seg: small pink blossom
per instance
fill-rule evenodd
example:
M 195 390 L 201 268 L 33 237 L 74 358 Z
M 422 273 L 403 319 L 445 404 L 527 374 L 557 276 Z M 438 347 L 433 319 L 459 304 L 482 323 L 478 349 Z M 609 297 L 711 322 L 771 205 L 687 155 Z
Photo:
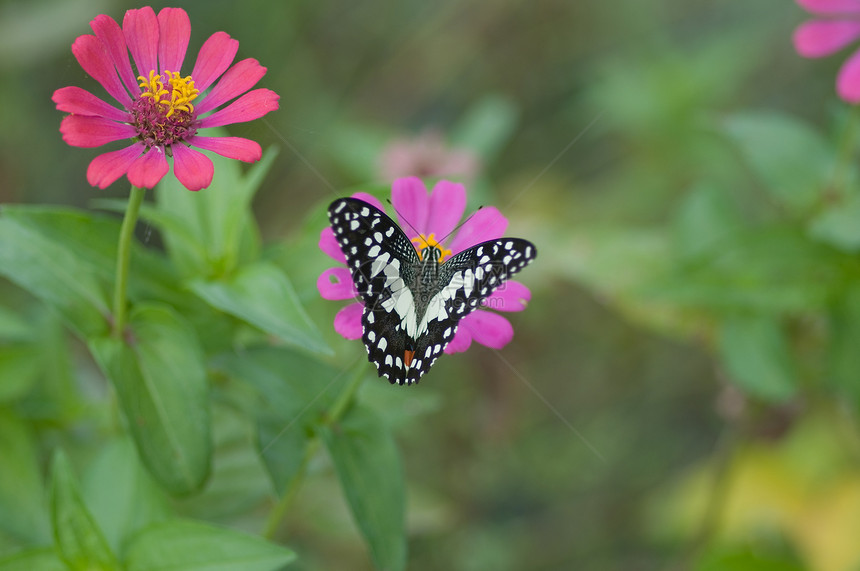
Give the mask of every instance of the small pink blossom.
M 799 5 L 817 17 L 802 24 L 794 31 L 793 39 L 796 50 L 802 57 L 815 58 L 827 56 L 839 51 L 860 38 L 860 0 L 796 0 Z M 840 98 L 849 103 L 854 104 L 860 103 L 860 50 L 854 52 L 842 66 L 836 79 L 836 89 Z
M 98 15 L 90 24 L 95 35 L 82 35 L 72 44 L 72 51 L 84 71 L 98 81 L 120 106 L 114 106 L 78 86 L 59 88 L 52 96 L 58 110 L 70 113 L 62 121 L 60 130 L 67 144 L 79 147 L 96 147 L 127 138 L 134 142 L 129 146 L 99 155 L 88 165 L 87 178 L 91 185 L 105 188 L 124 175 L 136 187 L 153 188 L 169 170 L 168 157 L 172 157 L 175 176 L 189 190 L 200 190 L 211 183 L 215 171 L 211 160 L 191 146 L 245 162 L 259 161 L 263 152 L 257 142 L 238 137 L 209 137 L 198 134 L 198 130 L 254 120 L 277 108 L 279 95 L 268 89 L 250 89 L 265 75 L 266 69 L 253 59 L 245 59 L 232 65 L 239 43 L 224 32 L 216 32 L 202 46 L 190 75 L 183 76 L 181 72 L 190 36 L 191 26 L 187 13 L 181 8 L 164 8 L 157 14 L 149 6 L 126 12 L 121 26 L 107 15 Z
M 410 239 L 433 234 L 442 240 L 442 248 L 451 250 L 451 256 L 482 242 L 503 237 L 508 221 L 495 207 L 483 207 L 457 228 L 466 208 L 466 191 L 463 185 L 444 180 L 437 182 L 430 194 L 422 181 L 414 176 L 395 180 L 392 187 L 392 204 L 401 227 Z M 455 335 L 444 350 L 448 354 L 466 351 L 473 341 L 497 349 L 506 345 L 513 338 L 513 327 L 505 317 L 487 310 L 510 311 L 522 311 L 531 296 L 529 289 L 521 283 L 510 280 L 492 294 L 483 305 L 484 309 L 478 309 L 462 319 Z M 324 271 L 318 278 L 317 285 L 320 294 L 324 299 L 335 300 L 359 299 L 345 259 L 330 226 L 322 231 L 319 243 L 320 249 L 339 264 Z M 360 300 L 341 309 L 334 319 L 334 329 L 346 339 L 359 339 L 362 335 L 361 319 L 363 307 Z M 356 193 L 352 197 L 361 199 L 384 211 L 384 207 L 378 199 L 365 193 Z M 456 229 L 456 236 L 448 239 Z
M 438 131 L 428 131 L 412 139 L 396 139 L 386 146 L 380 157 L 380 174 L 385 181 L 392 181 L 398 178 L 411 176 L 422 177 L 458 177 L 468 181 L 473 179 L 480 171 L 480 161 L 476 154 L 469 149 L 448 147 Z

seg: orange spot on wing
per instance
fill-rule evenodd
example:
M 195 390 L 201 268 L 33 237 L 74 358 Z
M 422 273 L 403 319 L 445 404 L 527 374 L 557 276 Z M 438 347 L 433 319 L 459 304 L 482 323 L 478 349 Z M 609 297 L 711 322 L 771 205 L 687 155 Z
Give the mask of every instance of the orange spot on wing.
M 415 351 L 413 351 L 405 350 L 404 355 L 404 361 L 406 368 L 410 367 L 412 361 L 414 356 Z

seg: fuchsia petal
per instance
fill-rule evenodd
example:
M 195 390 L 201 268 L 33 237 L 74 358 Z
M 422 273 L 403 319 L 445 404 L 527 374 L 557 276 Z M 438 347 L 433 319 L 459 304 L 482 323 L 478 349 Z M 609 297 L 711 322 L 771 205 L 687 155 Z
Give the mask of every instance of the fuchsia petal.
M 330 257 L 341 264 L 346 264 L 346 259 L 335 237 L 332 229 L 329 225 L 322 230 L 319 242 L 320 249 Z
M 103 42 L 93 35 L 82 35 L 77 38 L 72 46 L 72 51 L 84 71 L 102 85 L 111 96 L 124 106 L 129 106 L 132 100 L 128 93 L 123 86 L 116 72 L 114 65 Z
M 414 177 L 406 177 L 395 180 L 392 185 L 392 204 L 397 216 L 399 224 L 403 230 L 410 238 L 415 237 L 419 234 L 427 234 L 427 221 L 429 210 L 429 198 L 426 187 L 421 179 Z
M 90 184 L 103 189 L 111 184 L 128 171 L 130 167 L 140 155 L 143 150 L 143 146 L 136 143 L 126 148 L 102 154 L 93 159 L 89 165 L 87 171 L 87 179 Z
M 200 123 L 200 128 L 208 128 L 249 121 L 259 118 L 271 111 L 278 109 L 278 101 L 279 97 L 275 92 L 268 89 L 257 89 L 245 94 L 226 107 L 202 119 Z
M 839 97 L 850 104 L 856 104 L 860 103 L 860 51 L 853 54 L 843 65 L 838 74 L 836 84 Z
M 66 143 L 73 146 L 88 148 L 95 147 L 118 140 L 135 137 L 136 133 L 134 127 L 123 123 L 119 123 L 100 117 L 77 115 L 68 115 L 62 119 L 60 130 Z
M 357 293 L 354 287 L 352 277 L 350 271 L 345 267 L 334 267 L 326 270 L 320 275 L 317 281 L 318 290 L 322 298 L 329 300 L 333 300 L 356 299 Z
M 254 59 L 249 58 L 241 61 L 230 68 L 199 104 L 195 106 L 198 116 L 206 113 L 250 90 L 266 73 L 266 68 L 262 66 Z
M 352 303 L 341 309 L 336 315 L 334 321 L 334 327 L 335 331 L 348 340 L 355 340 L 362 338 L 362 327 L 361 320 L 364 306 L 360 303 Z
M 354 198 L 360 199 L 374 206 L 381 211 L 385 212 L 385 208 L 379 199 L 367 193 L 361 192 L 357 192 L 352 195 L 353 199 Z
M 163 151 L 160 147 L 152 147 L 144 154 L 136 159 L 128 170 L 128 178 L 130 183 L 135 187 L 153 189 L 169 170 L 169 166 Z
M 491 348 L 500 349 L 509 343 L 513 337 L 513 328 L 508 319 L 498 314 L 489 311 L 477 310 L 462 319 L 459 326 L 460 330 L 464 328 L 468 330 L 473 341 Z
M 140 90 L 130 63 L 128 50 L 123 33 L 118 23 L 112 18 L 106 15 L 99 15 L 91 21 L 90 25 L 96 35 L 103 43 L 123 83 L 130 94 L 137 94 Z
M 845 14 L 860 13 L 860 0 L 796 0 L 800 6 L 813 13 L 822 14 Z
M 492 295 L 487 298 L 482 306 L 488 309 L 510 312 L 524 310 L 528 302 L 531 298 L 531 292 L 526 286 L 519 282 L 511 280 L 503 283 Z
M 191 26 L 187 13 L 182 8 L 163 8 L 158 14 L 157 19 L 159 27 L 158 62 L 160 72 L 169 71 L 180 72 L 186 52 L 190 36 Z
M 125 122 L 131 119 L 128 112 L 116 108 L 87 91 L 79 87 L 69 86 L 56 90 L 51 98 L 56 104 L 58 110 L 79 115 L 102 117 L 120 122 Z
M 262 150 L 259 144 L 254 141 L 248 139 L 237 137 L 210 137 L 194 136 L 186 141 L 190 145 L 202 149 L 212 151 L 225 157 L 240 160 L 246 162 L 256 162 L 262 157 Z
M 429 199 L 429 212 L 426 224 L 426 232 L 435 234 L 436 241 L 442 241 L 453 231 L 463 215 L 466 205 L 466 193 L 464 185 L 450 182 L 446 180 L 440 180 L 434 187 Z
M 198 151 L 190 149 L 183 144 L 180 143 L 172 145 L 174 161 L 174 172 L 177 178 L 188 190 L 197 191 L 209 186 L 214 176 L 214 166 L 211 160 L 202 153 Z
M 455 254 L 484 241 L 495 239 L 503 236 L 508 224 L 507 219 L 494 207 L 486 207 L 479 210 L 466 221 L 460 228 L 454 240 L 450 242 L 449 248 Z
M 860 21 L 815 20 L 802 23 L 795 31 L 793 37 L 795 48 L 800 56 L 812 58 L 827 56 L 840 50 L 860 37 Z
M 470 316 L 468 316 L 461 321 L 456 333 L 452 339 L 444 349 L 444 353 L 451 354 L 467 351 L 471 345 L 472 337 L 468 328 L 463 328 L 462 323 Z
M 230 66 L 238 50 L 239 42 L 233 39 L 225 32 L 217 32 L 206 40 L 201 48 L 191 74 L 195 81 L 195 87 L 203 92 Z
M 140 76 L 148 77 L 150 71 L 154 70 L 159 73 L 157 57 L 159 38 L 159 27 L 157 18 L 154 11 L 151 7 L 147 6 L 143 8 L 128 10 L 125 15 L 122 27 L 127 44 L 135 63 Z

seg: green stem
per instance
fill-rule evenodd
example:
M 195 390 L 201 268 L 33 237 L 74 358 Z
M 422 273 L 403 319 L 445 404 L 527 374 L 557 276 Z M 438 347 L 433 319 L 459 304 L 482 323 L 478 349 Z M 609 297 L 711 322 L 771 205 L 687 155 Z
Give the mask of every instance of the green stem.
M 121 339 L 126 325 L 127 317 L 127 290 L 131 247 L 135 228 L 139 212 L 145 193 L 145 189 L 132 186 L 127 207 L 122 224 L 119 239 L 117 255 L 116 275 L 113 302 L 113 337 Z
M 262 533 L 265 538 L 272 540 L 282 520 L 292 503 L 304 479 L 309 463 L 320 447 L 320 438 L 316 435 L 307 443 L 301 463 L 296 473 L 287 483 L 280 499 L 269 514 Z M 342 416 L 353 402 L 357 391 L 365 377 L 365 370 L 360 366 L 347 386 L 338 396 L 336 400 L 322 418 L 322 426 L 330 426 L 338 422 Z
M 849 164 L 853 161 L 852 157 L 854 153 L 857 128 L 860 117 L 860 106 L 853 106 L 848 117 L 839 147 L 837 158 L 830 187 L 833 192 L 839 200 L 845 196 L 844 188 L 845 180 Z

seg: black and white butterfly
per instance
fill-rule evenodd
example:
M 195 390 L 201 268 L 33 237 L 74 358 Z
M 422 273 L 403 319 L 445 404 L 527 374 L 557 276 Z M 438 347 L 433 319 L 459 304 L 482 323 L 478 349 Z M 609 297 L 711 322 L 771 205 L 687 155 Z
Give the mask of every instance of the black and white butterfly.
M 456 333 L 459 321 L 474 310 L 505 281 L 535 258 L 537 249 L 528 241 L 516 238 L 503 238 L 480 243 L 440 263 L 442 250 L 432 245 L 418 252 L 407 236 L 392 219 L 371 204 L 356 198 L 343 198 L 334 201 L 327 210 L 335 237 L 346 258 L 356 289 L 363 301 L 362 336 L 370 362 L 374 363 L 380 376 L 400 385 L 416 383 L 430 368 Z

